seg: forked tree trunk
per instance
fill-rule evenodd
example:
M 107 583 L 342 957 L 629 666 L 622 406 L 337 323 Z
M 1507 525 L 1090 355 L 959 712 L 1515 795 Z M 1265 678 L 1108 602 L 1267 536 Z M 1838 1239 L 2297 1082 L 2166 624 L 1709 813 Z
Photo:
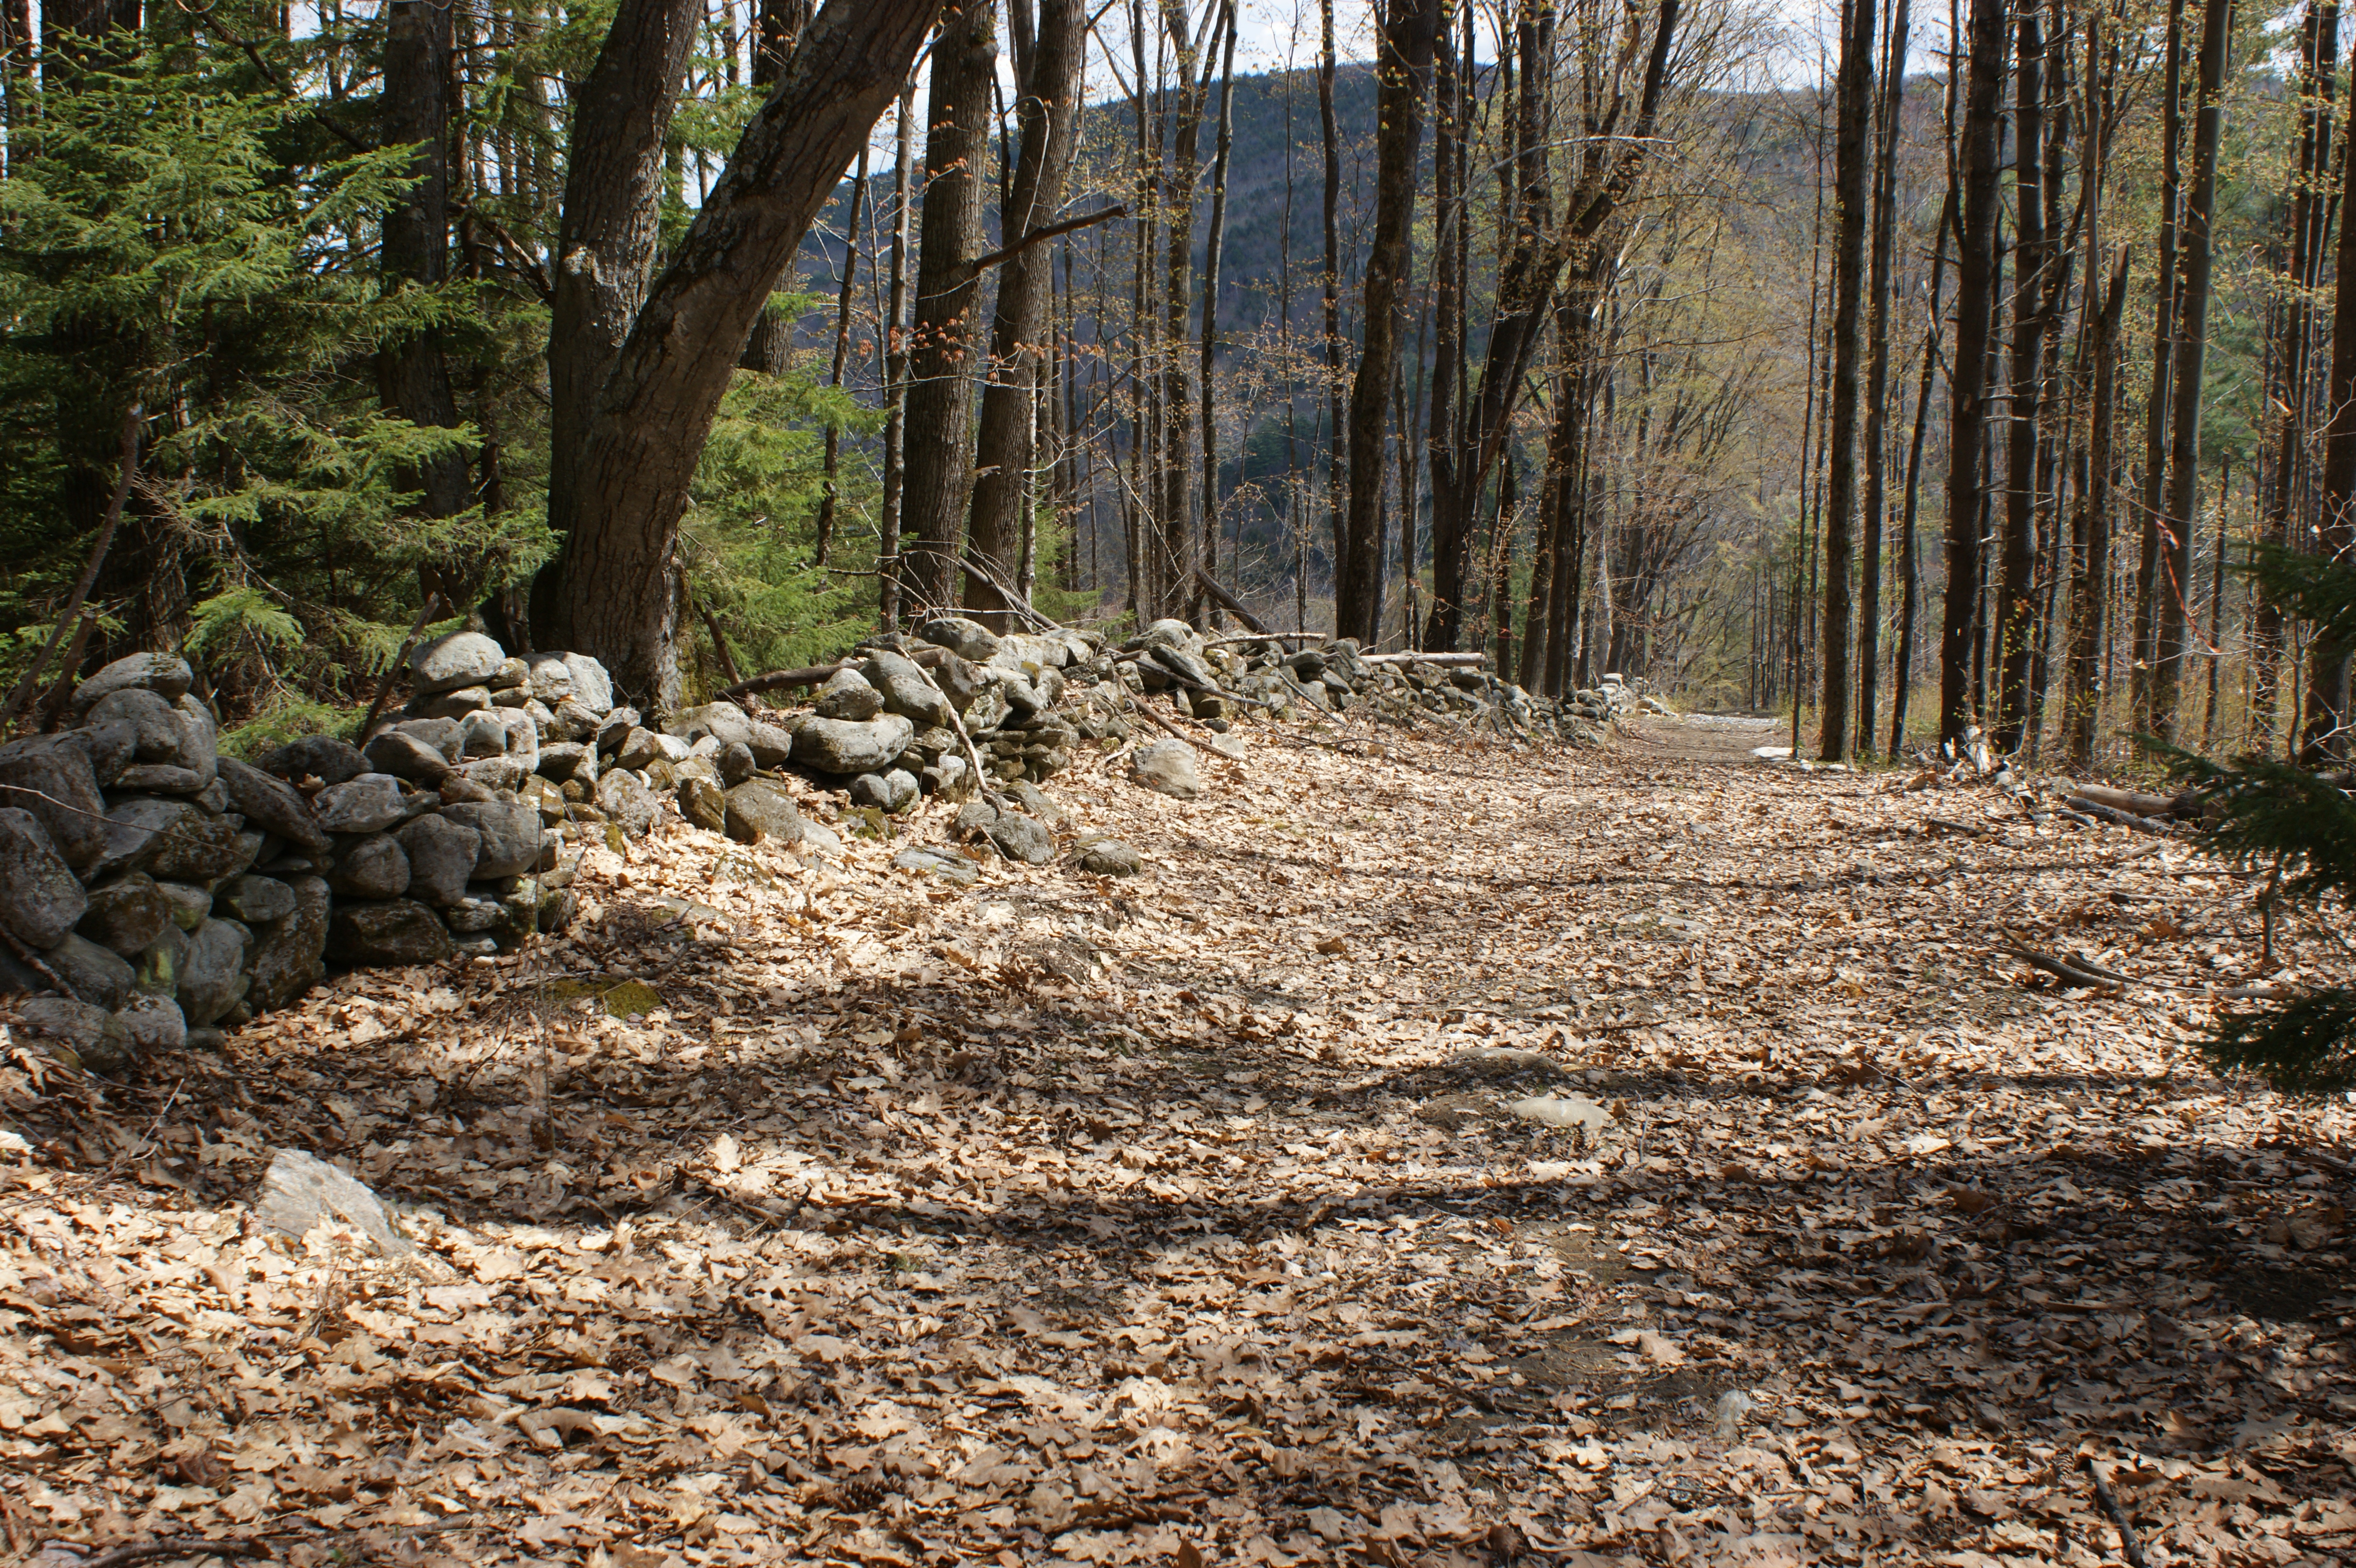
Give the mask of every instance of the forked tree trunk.
M 1000 268 L 988 381 L 982 389 L 970 528 L 970 547 L 1006 583 L 1016 581 L 1025 479 L 1037 463 L 1034 409 L 1046 378 L 1045 357 L 1051 324 L 1055 247 L 1043 242 L 1018 251 Z M 1084 0 L 1043 0 L 1027 59 L 1019 59 L 1021 142 L 1001 227 L 1002 243 L 1011 247 L 1055 220 L 1076 142 L 1087 24 Z M 967 576 L 964 603 L 994 629 L 1007 630 L 1007 607 L 997 587 L 980 572 Z M 1012 6 L 1027 10 L 1033 0 L 1009 0 Z
M 692 478 L 744 336 L 805 233 L 905 79 L 936 9 L 929 0 L 833 0 L 807 31 L 781 81 L 754 115 L 613 360 L 580 456 L 573 524 L 558 587 L 558 607 L 569 645 L 598 653 L 633 702 L 658 714 L 675 708 L 680 691 L 675 653 L 678 536 Z

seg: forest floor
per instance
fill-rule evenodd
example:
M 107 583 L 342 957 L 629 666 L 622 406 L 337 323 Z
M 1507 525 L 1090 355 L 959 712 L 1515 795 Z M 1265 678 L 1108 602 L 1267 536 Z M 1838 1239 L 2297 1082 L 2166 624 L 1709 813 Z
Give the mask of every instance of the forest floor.
M 28 1051 L 0 1061 L 6 1119 L 37 1150 L 0 1159 L 0 1522 L 14 1554 L 61 1568 L 104 1546 L 176 1537 L 257 1543 L 289 1563 L 2008 1563 L 2118 1561 L 2090 1459 L 2153 1562 L 2356 1563 L 2351 1117 L 2211 1077 L 2193 1045 L 2225 989 L 2258 977 L 2257 883 L 2169 840 L 2032 822 L 1995 792 L 1749 763 L 1772 725 L 1660 721 L 1598 753 L 1531 752 L 1444 733 L 1244 730 L 1249 751 L 1187 804 L 1141 792 L 1097 757 L 1050 787 L 1083 826 L 1125 837 L 1147 864 L 1127 883 L 990 862 L 969 889 L 889 868 L 894 851 L 943 835 L 938 811 L 820 861 L 679 829 L 581 867 L 582 920 L 533 952 L 434 971 L 359 973 L 129 1086 L 41 1074 Z M 248 1205 L 274 1149 L 316 1150 L 398 1203 L 415 1251 L 388 1259 L 342 1227 L 267 1235 Z M 2053 991 L 2001 946 L 2080 953 L 2134 978 L 2120 993 Z M 2346 968 L 2334 935 L 2281 931 L 2276 981 Z

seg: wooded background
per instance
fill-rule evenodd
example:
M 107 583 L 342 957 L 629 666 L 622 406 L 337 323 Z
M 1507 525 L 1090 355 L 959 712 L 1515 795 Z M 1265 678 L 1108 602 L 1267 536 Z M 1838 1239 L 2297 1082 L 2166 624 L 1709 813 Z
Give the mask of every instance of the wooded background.
M 0 246 L 0 668 L 33 704 L 71 671 L 140 647 L 182 649 L 244 738 L 316 728 L 371 693 L 412 625 L 477 620 L 508 644 L 595 650 L 635 699 L 663 709 L 939 608 L 1080 620 L 1252 619 L 1403 648 L 1482 650 L 1531 691 L 1563 693 L 1615 671 L 1708 706 L 1785 711 L 1822 756 L 1876 755 L 1977 725 L 2050 763 L 2118 764 L 2136 732 L 2209 750 L 2332 751 L 2347 704 L 2348 651 L 2233 568 L 2250 544 L 2338 554 L 2356 472 L 2356 296 L 2340 306 L 2347 168 L 2335 5 L 2271 15 L 2188 4 L 1861 0 L 1818 17 L 1730 0 L 973 0 L 962 5 L 691 0 L 142 7 L 11 4 L 5 11 L 6 154 Z

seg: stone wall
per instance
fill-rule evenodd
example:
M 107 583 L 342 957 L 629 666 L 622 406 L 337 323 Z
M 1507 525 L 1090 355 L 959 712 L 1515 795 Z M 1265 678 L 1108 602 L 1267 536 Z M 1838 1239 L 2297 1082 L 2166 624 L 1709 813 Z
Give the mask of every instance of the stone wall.
M 968 801 L 985 775 L 1000 803 L 974 802 L 958 824 L 1021 859 L 1041 859 L 1025 815 L 1049 810 L 1034 786 L 1062 771 L 1083 743 L 1119 745 L 1137 733 L 1139 704 L 1163 701 L 1221 733 L 1243 715 L 1365 710 L 1392 724 L 1480 724 L 1528 738 L 1590 744 L 1627 701 L 1616 686 L 1549 703 L 1481 671 L 1365 660 L 1354 642 L 1209 641 L 1181 621 L 1157 622 L 1118 650 L 1086 633 L 996 636 L 970 619 L 949 618 L 862 646 L 794 713 L 718 703 L 686 710 L 658 729 L 621 704 L 598 660 L 575 652 L 510 656 L 487 636 L 462 631 L 421 646 L 411 658 L 412 701 L 358 746 L 326 735 L 297 739 L 254 764 L 220 755 L 215 724 L 178 657 L 138 654 L 104 668 L 76 690 L 70 728 L 0 746 L 0 990 L 37 993 L 21 1009 L 25 1023 L 86 1066 L 107 1071 L 144 1050 L 218 1040 L 218 1031 L 294 999 L 333 966 L 407 965 L 510 948 L 572 918 L 571 870 L 588 841 L 621 847 L 671 816 L 743 842 L 798 843 L 830 831 L 803 820 L 785 775 L 844 794 L 851 805 L 897 815 L 928 796 Z M 1157 739 L 1131 759 L 1136 781 L 1177 796 L 1198 791 L 1190 747 Z

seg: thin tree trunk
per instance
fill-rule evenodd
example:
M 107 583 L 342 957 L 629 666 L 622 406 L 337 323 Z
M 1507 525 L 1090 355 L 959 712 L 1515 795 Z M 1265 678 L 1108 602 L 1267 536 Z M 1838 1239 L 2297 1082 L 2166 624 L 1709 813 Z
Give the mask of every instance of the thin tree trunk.
M 908 276 L 915 154 L 915 85 L 912 78 L 904 87 L 898 107 L 894 191 L 894 213 L 891 244 L 883 366 L 886 419 L 879 506 L 878 628 L 886 634 L 896 629 L 906 576 L 901 549 L 905 468 L 905 437 L 908 363 Z
M 756 10 L 749 78 L 754 88 L 770 88 L 781 78 L 785 62 L 814 15 L 813 0 L 753 0 Z M 751 329 L 740 361 L 744 368 L 775 376 L 787 372 L 792 348 L 792 322 L 767 307 L 766 304 Z M 849 287 L 849 266 L 846 263 L 845 288 Z M 855 220 L 845 234 L 855 234 Z
M 2177 341 L 2179 297 L 2178 228 L 2182 202 L 2180 168 L 2184 0 L 2169 0 L 2162 103 L 2162 171 L 2151 381 L 2147 396 L 2145 464 L 2142 487 L 2142 529 L 2136 577 L 2131 671 L 2133 724 L 2139 729 L 2150 728 L 2150 685 L 2156 654 L 2156 588 L 2163 549 L 2160 525 L 2169 445 L 2169 389 Z
M 1217 493 L 1218 463 L 1215 416 L 1215 376 L 1219 294 L 1226 221 L 1227 178 L 1233 144 L 1234 61 L 1237 28 L 1234 0 L 1224 0 L 1222 27 L 1225 33 L 1218 119 L 1214 153 L 1209 231 L 1206 242 L 1199 358 L 1199 420 L 1203 441 L 1202 507 L 1205 571 L 1215 578 L 1218 566 L 1217 545 L 1221 514 Z M 1197 605 L 1215 625 L 1222 618 L 1215 603 L 1198 598 Z M 1239 449 L 1239 456 L 1248 452 L 1248 439 Z
M 1993 335 L 1996 231 L 1999 210 L 1998 124 L 2005 70 L 2004 0 L 1971 0 L 1966 48 L 1968 59 L 1959 139 L 1958 294 L 1955 355 L 1950 377 L 1953 398 L 1946 533 L 1947 576 L 1941 638 L 1941 738 L 1958 742 L 1973 720 L 1972 680 L 1983 505 L 1982 461 L 1987 424 L 1985 396 Z
M 2073 584 L 2063 714 L 2070 766 L 2083 770 L 2092 765 L 2101 708 L 2099 654 L 2104 601 L 2111 573 L 2112 497 L 2117 372 L 2130 252 L 2122 246 L 2106 286 L 2084 306 L 2095 317 L 2090 349 L 2094 366 L 2087 485 L 2079 500 L 2084 549 Z
M 845 256 L 838 303 L 835 338 L 829 384 L 838 390 L 842 384 L 848 355 L 858 252 L 858 227 L 868 184 L 869 150 L 862 145 L 853 177 L 845 230 Z M 816 519 L 813 564 L 821 567 L 827 564 L 836 522 L 839 500 L 838 484 L 841 431 L 839 424 L 830 419 L 824 436 L 821 498 Z
M 1340 320 L 1341 264 L 1338 218 L 1340 185 L 1340 154 L 1334 95 L 1337 66 L 1333 0 L 1320 0 L 1321 42 L 1318 85 L 1323 164 L 1323 231 L 1324 255 L 1323 296 L 1323 343 L 1326 382 L 1328 493 L 1332 568 L 1337 585 L 1346 551 L 1345 521 L 1346 475 L 1342 440 L 1344 363 Z
M 1829 478 L 1825 540 L 1824 655 L 1819 747 L 1824 760 L 1843 760 L 1849 748 L 1850 640 L 1856 608 L 1851 575 L 1857 494 L 1856 460 L 1860 306 L 1864 290 L 1863 264 L 1874 79 L 1877 0 L 1846 0 L 1839 75 L 1835 180 L 1837 220 L 1832 397 L 1829 412 Z
M 2014 122 L 2016 254 L 2014 272 L 2011 398 L 2006 444 L 2007 470 L 1997 599 L 1992 625 L 1997 686 L 1990 725 L 1992 745 L 1998 753 L 2014 753 L 2022 747 L 2027 720 L 2034 609 L 2036 476 L 2040 431 L 2039 416 L 2047 323 L 2042 296 L 2048 268 L 2053 263 L 2045 226 L 2043 38 L 2038 0 L 2018 0 Z
M 1863 530 L 1854 751 L 1859 757 L 1870 756 L 1876 733 L 1887 456 L 1886 403 L 1889 395 L 1891 284 L 1896 217 L 1895 156 L 1901 123 L 1910 15 L 1908 0 L 1894 0 L 1886 43 L 1875 177 L 1868 382 L 1864 445 L 1867 466 L 1861 519 Z

